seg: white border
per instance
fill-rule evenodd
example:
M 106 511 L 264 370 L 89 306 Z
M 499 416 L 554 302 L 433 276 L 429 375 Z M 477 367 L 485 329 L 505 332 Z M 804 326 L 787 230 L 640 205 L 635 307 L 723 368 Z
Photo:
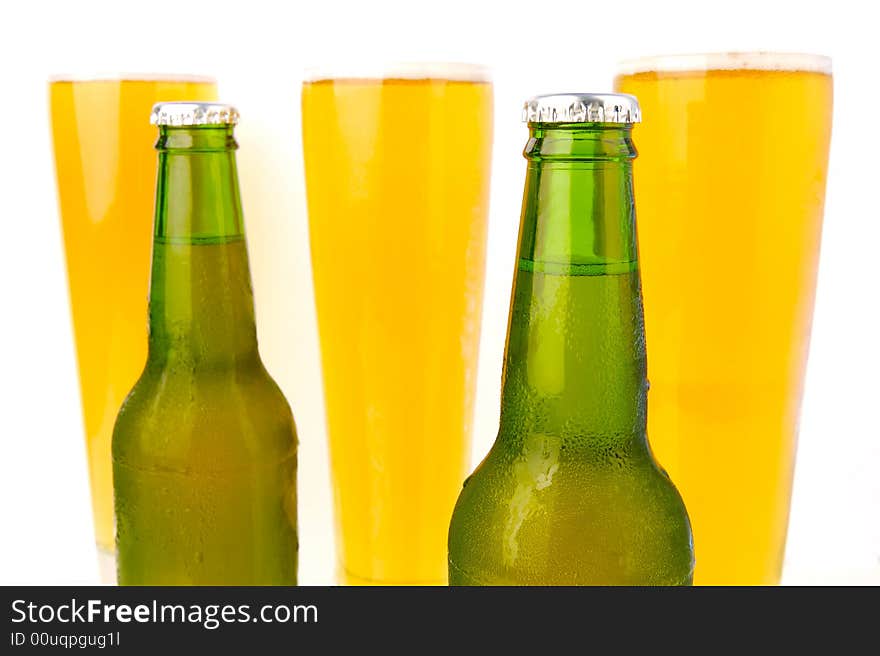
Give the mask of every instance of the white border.
M 357 79 L 362 80 L 397 79 L 419 80 L 424 79 L 440 79 L 453 81 L 490 83 L 492 79 L 491 71 L 488 66 L 477 64 L 453 62 L 401 62 L 353 64 L 349 63 L 317 65 L 304 70 L 304 82 L 315 82 L 329 80 Z
M 49 83 L 64 82 L 99 82 L 106 81 L 117 82 L 124 81 L 157 82 L 202 83 L 218 84 L 216 78 L 212 76 L 202 75 L 154 73 L 85 73 L 83 74 L 56 74 L 49 77 Z
M 711 70 L 746 70 L 810 72 L 828 74 L 832 74 L 832 61 L 830 57 L 812 54 L 765 52 L 754 52 L 706 53 L 701 54 L 665 55 L 639 58 L 622 61 L 617 66 L 617 75 L 629 75 L 648 72 L 695 72 Z

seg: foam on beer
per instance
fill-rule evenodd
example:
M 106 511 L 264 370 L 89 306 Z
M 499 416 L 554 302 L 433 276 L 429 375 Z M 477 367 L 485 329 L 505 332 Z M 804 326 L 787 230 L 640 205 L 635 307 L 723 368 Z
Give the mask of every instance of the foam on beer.
M 648 72 L 681 72 L 715 70 L 746 70 L 811 72 L 829 74 L 833 71 L 830 57 L 818 55 L 794 53 L 754 52 L 743 53 L 714 53 L 679 55 L 656 56 L 625 60 L 618 65 L 617 71 L 618 75 L 629 75 Z
M 346 63 L 338 65 L 325 65 L 307 69 L 304 76 L 304 82 L 316 82 L 326 80 L 339 80 L 343 79 L 356 80 L 400 79 L 415 80 L 434 79 L 478 83 L 491 81 L 491 75 L 488 68 L 477 64 L 446 62 L 425 62 L 407 63 L 376 64 L 370 63 L 356 64 Z
M 51 75 L 49 79 L 49 83 L 62 82 L 93 82 L 106 81 L 119 82 L 123 81 L 142 82 L 164 82 L 216 84 L 216 79 L 210 76 L 182 74 L 148 73 L 80 73 Z

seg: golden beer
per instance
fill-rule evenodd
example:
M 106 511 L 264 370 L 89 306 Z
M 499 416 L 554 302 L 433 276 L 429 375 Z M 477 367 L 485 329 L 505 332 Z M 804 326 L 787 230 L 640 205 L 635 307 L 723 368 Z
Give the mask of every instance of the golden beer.
M 123 400 L 145 366 L 147 346 L 146 323 L 156 174 L 155 129 L 148 121 L 155 102 L 174 100 L 215 100 L 216 84 L 208 78 L 147 76 L 117 78 L 57 79 L 50 84 L 50 100 L 57 180 L 90 472 L 91 492 L 98 550 L 112 555 L 114 540 L 110 444 L 115 419 Z
M 468 67 L 426 68 L 364 78 L 315 78 L 303 84 L 303 131 L 311 249 L 335 500 L 341 580 L 353 584 L 437 584 L 446 583 L 446 543 L 449 518 L 468 465 L 482 303 L 492 129 L 492 87 L 481 69 Z
M 831 127 L 832 83 L 830 61 L 820 56 L 745 54 L 653 58 L 622 65 L 615 89 L 638 96 L 645 121 L 634 130 L 640 153 L 634 172 L 644 296 L 649 380 L 649 438 L 659 460 L 681 491 L 693 524 L 697 584 L 774 584 L 779 583 L 787 529 L 799 414 L 815 290 Z

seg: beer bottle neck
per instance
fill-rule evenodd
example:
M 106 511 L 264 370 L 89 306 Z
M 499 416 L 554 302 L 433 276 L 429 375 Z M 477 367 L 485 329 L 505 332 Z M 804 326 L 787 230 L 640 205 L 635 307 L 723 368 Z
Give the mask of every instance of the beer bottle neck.
M 615 443 L 645 444 L 646 402 L 646 363 L 632 183 L 632 161 L 635 156 L 630 125 L 584 124 L 559 125 L 533 124 L 525 154 L 528 164 L 503 377 L 501 433 L 504 439 L 523 439 L 535 435 L 557 436 L 574 447 L 593 449 Z
M 157 145 L 159 158 L 150 299 L 150 326 L 149 357 L 152 364 L 159 364 L 176 359 L 183 359 L 194 364 L 233 365 L 243 359 L 258 357 L 253 302 L 235 158 L 236 145 L 231 126 L 162 127 Z

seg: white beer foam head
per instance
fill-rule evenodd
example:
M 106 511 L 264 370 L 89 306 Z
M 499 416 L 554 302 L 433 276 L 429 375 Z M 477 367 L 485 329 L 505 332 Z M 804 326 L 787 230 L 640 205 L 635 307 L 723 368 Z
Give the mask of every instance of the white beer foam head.
M 732 52 L 730 53 L 714 53 L 655 56 L 626 60 L 618 64 L 617 71 L 618 75 L 629 75 L 647 72 L 692 72 L 712 70 L 746 70 L 810 72 L 828 74 L 832 73 L 832 63 L 829 57 L 811 54 L 763 52 Z
M 216 84 L 216 80 L 213 76 L 182 74 L 154 73 L 122 73 L 113 72 L 109 73 L 80 73 L 58 74 L 50 76 L 49 83 L 62 82 L 100 82 L 104 81 L 115 82 L 128 81 L 151 82 L 194 83 Z
M 433 79 L 468 82 L 491 82 L 491 72 L 487 66 L 469 63 L 443 62 L 403 62 L 381 63 L 348 63 L 336 65 L 330 64 L 305 69 L 304 82 L 315 82 L 325 80 L 356 79 L 367 80 L 392 79 L 406 79 L 410 80 Z

